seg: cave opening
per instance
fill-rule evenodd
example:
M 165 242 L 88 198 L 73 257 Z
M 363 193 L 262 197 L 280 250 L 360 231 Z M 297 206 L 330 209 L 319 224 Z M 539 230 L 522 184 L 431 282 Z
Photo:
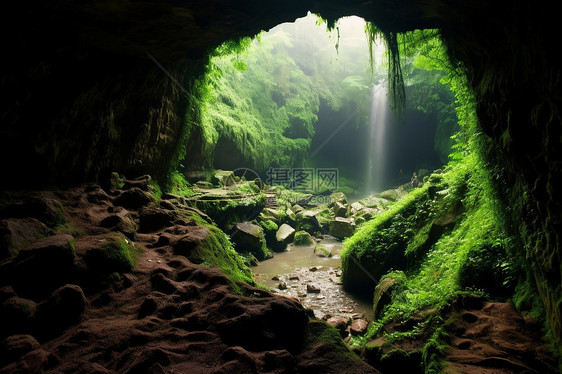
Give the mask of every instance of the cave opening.
M 463 4 L 421 1 L 229 2 L 218 0 L 187 2 L 59 2 L 51 4 L 7 4 L 5 10 L 20 26 L 16 34 L 8 22 L 2 35 L 9 55 L 0 82 L 9 99 L 3 101 L 0 132 L 0 185 L 0 373 L 28 368 L 52 372 L 209 372 L 317 372 L 336 373 L 506 371 L 559 372 L 562 336 L 560 221 L 560 67 L 556 53 L 556 12 L 544 4 L 478 2 Z

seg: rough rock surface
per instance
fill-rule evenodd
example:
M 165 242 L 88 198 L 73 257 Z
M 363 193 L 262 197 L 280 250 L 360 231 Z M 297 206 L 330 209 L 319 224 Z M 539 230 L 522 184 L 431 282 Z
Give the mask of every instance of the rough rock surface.
M 238 284 L 236 290 L 231 280 L 217 269 L 195 264 L 188 259 L 208 237 L 210 228 L 203 227 L 185 215 L 188 208 L 175 201 L 163 206 L 177 206 L 176 210 L 154 208 L 153 199 L 143 199 L 145 206 L 124 204 L 138 209 L 117 207 L 96 188 L 79 187 L 74 189 L 54 193 L 64 206 L 74 236 L 63 234 L 42 239 L 29 246 L 28 251 L 47 251 L 65 254 L 62 259 L 77 262 L 77 271 L 68 281 L 75 281 L 50 290 L 45 298 L 27 299 L 18 295 L 18 288 L 10 287 L 11 278 L 1 278 L 1 364 L 0 373 L 26 372 L 63 373 L 154 373 L 171 372 L 208 373 L 283 373 L 287 372 L 360 373 L 374 373 L 378 372 L 348 350 L 341 341 L 323 341 L 321 337 L 336 333 L 329 325 L 310 317 L 310 313 L 295 299 L 284 297 L 244 283 Z M 112 231 L 116 226 L 99 224 L 120 209 L 126 209 L 126 216 L 138 226 L 144 221 L 142 232 L 138 233 L 135 245 L 142 248 L 132 268 L 109 274 L 87 267 L 84 261 L 88 252 L 106 238 L 117 235 L 121 244 L 131 242 L 124 234 Z M 27 282 L 38 284 L 44 281 L 29 273 Z M 129 186 L 139 197 L 138 190 L 144 192 L 134 182 Z M 109 196 L 124 196 L 124 191 L 110 191 Z M 64 226 L 58 226 L 57 231 L 69 230 Z M 75 249 L 70 240 L 76 240 Z

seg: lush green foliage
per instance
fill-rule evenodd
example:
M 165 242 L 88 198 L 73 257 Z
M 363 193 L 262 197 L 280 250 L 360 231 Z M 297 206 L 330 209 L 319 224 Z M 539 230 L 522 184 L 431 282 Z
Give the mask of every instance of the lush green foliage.
M 329 40 L 339 29 L 328 34 L 324 28 L 314 25 L 319 22 L 313 17 L 307 17 L 289 25 L 280 26 L 268 33 L 262 33 L 255 41 L 244 40 L 242 47 L 233 47 L 230 42 L 218 48 L 209 63 L 204 81 L 200 82 L 202 100 L 201 111 L 201 130 L 204 143 L 203 149 L 209 157 L 220 158 L 221 149 L 227 146 L 245 166 L 261 172 L 270 167 L 289 167 L 302 166 L 306 160 L 318 117 L 320 100 L 324 100 L 334 110 L 357 106 L 357 102 L 365 102 L 362 108 L 356 108 L 368 116 L 368 103 L 370 80 L 367 61 L 350 54 L 345 61 L 331 62 L 339 58 L 338 51 L 346 48 L 344 43 L 337 49 Z M 314 45 L 319 39 L 329 43 L 323 48 Z
M 393 255 L 401 255 L 411 260 L 399 271 L 388 267 L 383 277 L 400 278 L 397 287 L 393 288 L 390 303 L 384 307 L 380 319 L 371 324 L 365 337 L 355 338 L 352 343 L 362 345 L 374 335 L 386 334 L 387 341 L 422 336 L 421 323 L 409 331 L 390 334 L 383 333 L 382 327 L 389 322 L 405 321 L 423 311 L 444 309 L 454 301 L 459 293 L 474 292 L 494 297 L 509 297 L 513 292 L 521 269 L 513 255 L 518 240 L 506 230 L 505 210 L 500 206 L 487 158 L 488 142 L 480 132 L 476 119 L 474 99 L 467 89 L 465 78 L 447 63 L 446 53 L 435 34 L 414 33 L 404 37 L 404 55 L 412 56 L 411 65 L 406 64 L 406 69 L 421 68 L 439 72 L 434 75 L 434 81 L 446 85 L 455 95 L 456 111 L 461 131 L 453 137 L 454 145 L 449 164 L 443 174 L 431 176 L 426 184 L 388 207 L 386 211 L 365 224 L 354 236 L 345 241 L 342 256 L 344 273 L 342 279 L 346 280 L 346 269 L 352 257 L 363 265 L 382 261 L 379 257 L 395 245 L 401 246 Z M 440 359 L 444 353 L 446 330 L 436 326 L 423 351 L 423 358 L 426 372 L 438 372 Z M 525 283 L 519 284 L 521 298 L 515 302 L 533 304 L 525 295 Z M 437 105 L 433 110 L 447 112 L 436 96 L 435 101 L 425 100 L 426 105 Z M 446 223 L 448 228 L 436 232 L 436 222 Z M 422 213 L 423 201 L 429 202 L 426 214 Z M 416 52 L 408 51 L 412 47 L 417 47 Z M 424 89 L 419 88 L 419 94 L 423 95 Z M 417 74 L 408 74 L 413 80 Z M 442 122 L 451 122 L 450 117 Z

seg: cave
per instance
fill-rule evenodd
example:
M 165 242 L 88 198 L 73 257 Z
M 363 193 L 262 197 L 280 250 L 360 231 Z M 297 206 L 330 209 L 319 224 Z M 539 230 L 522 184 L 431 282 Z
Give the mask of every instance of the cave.
M 356 16 L 374 24 L 392 49 L 398 33 L 437 29 L 452 67 L 465 75 L 468 92 L 473 96 L 478 127 L 475 136 L 488 141 L 486 170 L 506 218 L 502 225 L 514 238 L 530 305 L 544 312 L 544 324 L 528 321 L 503 304 L 491 302 L 482 307 L 481 297 L 460 293 L 455 304 L 458 319 L 444 314 L 461 329 L 475 325 L 486 311 L 514 321 L 526 337 L 533 336 L 550 348 L 531 351 L 529 365 L 496 357 L 473 365 L 477 368 L 499 367 L 509 371 L 559 372 L 562 340 L 561 194 L 562 146 L 560 67 L 556 54 L 555 12 L 553 3 L 508 2 L 346 1 L 230 2 L 219 0 L 145 2 L 41 2 L 5 4 L 2 31 L 5 55 L 0 83 L 4 93 L 0 133 L 2 262 L 0 266 L 2 321 L 0 372 L 166 372 L 167 366 L 179 372 L 306 372 L 361 373 L 392 372 L 397 364 L 404 372 L 433 372 L 433 362 L 471 348 L 460 333 L 436 329 L 427 345 L 408 351 L 382 348 L 375 339 L 360 348 L 346 346 L 336 330 L 315 318 L 295 299 L 280 297 L 256 284 L 242 258 L 235 256 L 235 248 L 247 248 L 247 258 L 266 259 L 266 242 L 276 235 L 272 228 L 276 204 L 269 195 L 257 199 L 268 166 L 256 158 L 249 172 L 227 172 L 241 165 L 260 144 L 248 142 L 248 149 L 239 149 L 233 139 L 217 134 L 223 154 L 205 143 L 206 131 L 202 126 L 198 85 L 216 48 L 313 13 L 321 16 L 330 27 L 343 16 Z M 388 248 L 393 251 L 417 242 L 412 258 L 388 258 L 388 268 L 405 269 L 427 254 L 429 245 L 454 231 L 454 220 L 465 211 L 456 204 L 430 224 L 397 239 Z M 398 149 L 434 135 L 433 119 L 405 111 L 406 120 L 392 131 Z M 204 188 L 215 186 L 214 194 L 178 211 L 193 196 L 173 194 L 165 187 L 186 181 Z M 405 277 L 395 272 L 394 277 L 365 288 L 381 306 L 390 289 L 399 289 Z M 326 222 L 306 216 L 296 226 L 299 240 L 308 241 Z M 400 180 L 397 171 L 421 168 L 397 150 L 386 172 Z M 428 309 L 393 327 L 394 336 L 435 318 Z M 463 282 L 479 272 L 478 261 L 489 262 L 503 244 L 486 243 L 489 257 L 476 258 L 461 274 Z M 311 133 L 297 116 L 285 130 L 285 138 L 298 142 Z M 443 161 L 442 156 L 429 148 L 417 149 L 435 170 Z M 234 194 L 227 189 L 242 179 L 257 182 Z M 372 280 L 344 275 L 344 284 L 365 286 Z M 358 149 L 349 149 L 349 158 L 357 157 L 357 170 L 349 172 L 355 177 L 363 172 Z M 399 213 L 404 217 L 423 214 L 404 203 Z M 265 215 L 260 236 L 254 235 L 256 214 Z M 212 259 L 232 271 L 226 274 L 206 265 Z M 325 102 L 319 101 L 320 116 L 334 117 Z M 123 317 L 96 323 L 97 316 L 111 316 L 118 309 Z M 287 105 L 285 96 L 273 93 L 277 108 Z M 427 195 L 438 200 L 441 190 L 428 187 Z M 341 138 L 361 136 L 344 127 Z M 472 284 L 486 287 L 486 273 Z M 442 177 L 427 175 L 429 183 L 441 183 Z M 305 157 L 301 148 L 295 147 L 297 161 Z M 361 245 L 361 239 L 350 239 L 347 246 Z M 237 201 L 236 206 L 222 199 L 226 194 Z M 137 296 L 141 284 L 151 292 Z M 279 163 L 274 171 L 278 178 L 283 171 Z M 226 169 L 217 174 L 209 171 L 212 167 Z M 327 151 L 316 156 L 337 157 Z

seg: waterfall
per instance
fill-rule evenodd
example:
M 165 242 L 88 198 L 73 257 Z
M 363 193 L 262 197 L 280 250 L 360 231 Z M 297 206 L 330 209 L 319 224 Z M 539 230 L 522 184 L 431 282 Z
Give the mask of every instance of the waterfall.
M 380 192 L 384 189 L 385 183 L 384 179 L 386 158 L 386 132 L 389 120 L 388 116 L 389 110 L 388 95 L 388 88 L 385 81 L 372 86 L 371 101 L 368 154 L 367 157 L 366 189 L 368 193 L 376 193 Z

